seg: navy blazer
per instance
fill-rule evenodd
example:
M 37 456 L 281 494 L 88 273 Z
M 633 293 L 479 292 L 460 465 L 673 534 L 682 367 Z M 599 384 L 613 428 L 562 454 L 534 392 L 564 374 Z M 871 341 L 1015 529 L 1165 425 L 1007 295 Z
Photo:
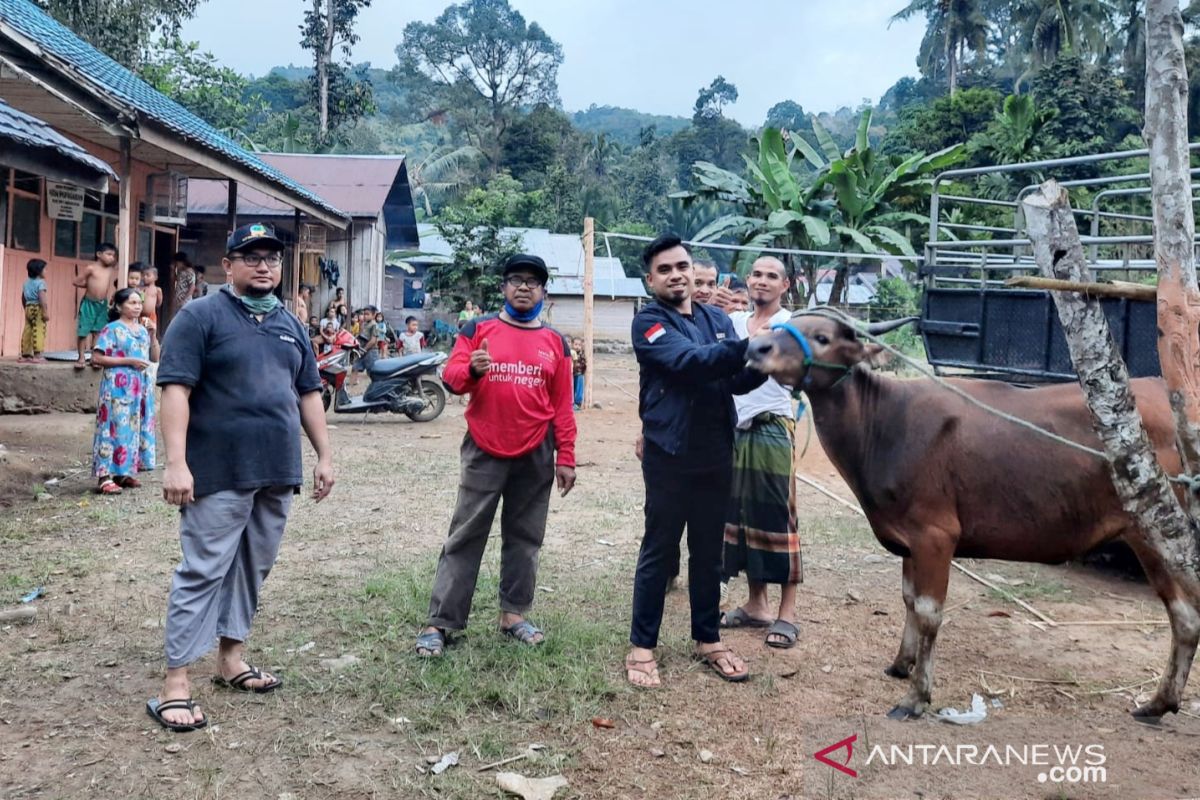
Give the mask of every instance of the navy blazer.
M 717 381 L 722 385 L 731 428 L 737 423 L 732 395 L 747 393 L 765 382 L 766 375 L 745 367 L 748 340 L 739 339 L 728 316 L 718 308 L 703 304 L 691 305 L 695 326 L 688 323 L 678 311 L 668 305 L 651 302 L 635 315 L 632 325 L 632 341 L 640 369 L 639 414 L 642 420 L 644 438 L 673 456 L 687 450 L 694 398 L 697 387 Z

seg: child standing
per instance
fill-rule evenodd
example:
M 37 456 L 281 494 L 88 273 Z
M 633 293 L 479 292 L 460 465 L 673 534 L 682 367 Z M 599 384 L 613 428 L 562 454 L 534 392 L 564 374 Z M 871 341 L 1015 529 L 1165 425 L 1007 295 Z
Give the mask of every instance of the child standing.
M 424 335 L 418 331 L 418 319 L 412 316 L 406 317 L 406 330 L 397 337 L 397 342 L 401 351 L 401 355 L 413 355 L 423 352 L 425 345 Z
M 144 265 L 142 262 L 134 262 L 129 265 L 127 272 L 127 287 L 139 292 L 144 298 L 142 291 L 142 285 Z M 115 287 L 119 289 L 123 287 Z
M 587 365 L 583 341 L 575 337 L 571 342 L 571 350 L 574 396 L 574 409 L 577 411 L 582 409 L 584 394 L 584 375 L 587 369 Z
M 148 318 L 157 326 L 158 316 L 163 300 L 163 293 L 161 287 L 157 286 L 158 271 L 155 267 L 150 266 L 145 268 L 142 274 L 143 285 L 141 290 L 144 300 L 143 315 Z
M 48 288 L 43 276 L 46 265 L 46 261 L 39 259 L 32 259 L 27 262 L 27 279 L 23 286 L 22 292 L 25 320 L 21 341 L 21 354 L 19 361 L 25 363 L 46 363 L 46 359 L 42 356 L 45 346 L 48 317 Z
M 116 275 L 117 249 L 112 243 L 103 242 L 96 248 L 96 263 L 88 264 L 73 282 L 74 286 L 85 290 L 78 312 L 77 335 L 78 359 L 74 366 L 76 370 L 81 370 L 86 366 L 85 355 L 95 340 L 95 336 L 107 325 L 109 309 L 108 300 Z M 93 368 L 99 369 L 99 364 L 93 364 Z
M 388 327 L 382 312 L 377 312 L 375 316 L 376 331 L 375 332 L 378 344 L 379 356 L 384 359 L 387 355 L 388 343 Z

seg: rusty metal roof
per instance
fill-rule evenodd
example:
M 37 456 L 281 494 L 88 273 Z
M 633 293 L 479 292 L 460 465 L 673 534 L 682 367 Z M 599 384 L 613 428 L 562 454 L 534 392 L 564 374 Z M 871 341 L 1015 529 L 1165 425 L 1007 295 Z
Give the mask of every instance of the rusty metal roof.
M 397 184 L 408 182 L 402 155 L 335 155 L 258 153 L 260 159 L 298 183 L 324 198 L 352 217 L 376 217 L 382 210 L 389 195 Z M 189 184 L 188 213 L 224 215 L 227 211 L 228 185 L 224 180 L 196 180 Z M 259 216 L 292 215 L 291 208 L 259 192 L 239 187 L 237 205 L 238 215 Z M 411 205 L 411 197 L 406 192 L 404 200 Z

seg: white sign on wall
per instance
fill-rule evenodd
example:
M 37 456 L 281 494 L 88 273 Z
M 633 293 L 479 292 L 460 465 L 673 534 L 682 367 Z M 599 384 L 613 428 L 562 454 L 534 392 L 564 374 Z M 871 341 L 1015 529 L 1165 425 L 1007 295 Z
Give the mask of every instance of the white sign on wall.
M 84 207 L 85 192 L 83 188 L 64 183 L 45 181 L 48 216 L 52 219 L 57 220 L 81 221 Z

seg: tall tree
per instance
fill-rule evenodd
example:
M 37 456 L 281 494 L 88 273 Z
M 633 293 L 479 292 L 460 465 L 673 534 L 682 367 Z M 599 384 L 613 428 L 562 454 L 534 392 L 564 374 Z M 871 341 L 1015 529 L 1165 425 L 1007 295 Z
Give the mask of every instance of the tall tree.
M 807 113 L 800 104 L 790 100 L 784 100 L 772 106 L 768 111 L 764 126 L 791 131 L 811 130 L 811 122 Z
M 1030 72 L 1055 61 L 1061 54 L 1070 53 L 1090 63 L 1107 55 L 1115 36 L 1114 26 L 1115 0 L 1016 0 L 1012 13 L 1014 26 L 1019 31 L 1023 49 L 1030 59 Z
M 462 114 L 481 104 L 489 134 L 481 148 L 493 164 L 498 163 L 502 136 L 519 109 L 543 102 L 558 105 L 557 71 L 563 60 L 562 48 L 535 22 L 530 23 L 505 0 L 470 0 L 447 8 L 433 23 L 411 22 L 405 27 L 402 43 L 395 49 L 400 62 L 398 70 L 413 79 L 423 77 L 432 107 Z
M 909 4 L 892 16 L 892 22 L 906 20 L 919 14 L 924 15 L 927 21 L 926 32 L 921 44 L 918 63 L 923 75 L 936 78 L 945 77 L 951 96 L 957 91 L 959 70 L 968 51 L 973 51 L 980 58 L 984 57 L 989 26 L 980 6 L 980 0 L 910 0 Z
M 359 39 L 354 27 L 360 10 L 370 6 L 371 0 L 311 0 L 311 8 L 304 14 L 304 22 L 300 29 L 302 34 L 301 46 L 313 54 L 312 95 L 318 110 L 318 138 L 323 143 L 329 143 L 337 129 L 374 110 L 370 83 L 360 74 L 357 80 L 351 77 L 349 59 L 353 46 Z M 340 49 L 341 59 L 337 54 Z
M 724 77 L 719 75 L 709 86 L 700 90 L 694 105 L 693 120 L 709 119 L 723 116 L 723 110 L 725 106 L 736 102 L 738 95 L 738 91 L 735 85 L 727 81 Z
M 136 71 L 141 66 L 155 36 L 158 35 L 168 40 L 176 38 L 182 22 L 192 17 L 201 0 L 34 0 L 38 5 L 82 37 L 118 62 Z

